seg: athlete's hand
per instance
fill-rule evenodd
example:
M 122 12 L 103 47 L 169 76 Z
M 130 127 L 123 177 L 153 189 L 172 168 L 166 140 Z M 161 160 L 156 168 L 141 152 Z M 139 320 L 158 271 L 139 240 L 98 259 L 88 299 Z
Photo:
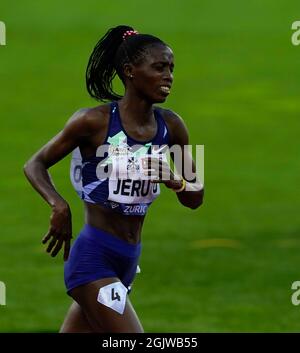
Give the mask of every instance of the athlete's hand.
M 56 256 L 64 244 L 64 262 L 68 259 L 69 254 L 72 235 L 72 227 L 71 214 L 69 206 L 67 203 L 61 203 L 55 205 L 52 210 L 52 213 L 50 219 L 50 225 L 49 229 L 47 233 L 42 240 L 42 243 L 45 244 L 50 241 L 46 250 L 52 257 Z
M 145 175 L 150 176 L 151 182 L 156 183 L 162 183 L 166 185 L 166 187 L 173 189 L 179 189 L 182 184 L 181 178 L 172 171 L 168 163 L 161 158 L 155 157 L 144 157 L 144 164 L 146 168 L 145 171 Z

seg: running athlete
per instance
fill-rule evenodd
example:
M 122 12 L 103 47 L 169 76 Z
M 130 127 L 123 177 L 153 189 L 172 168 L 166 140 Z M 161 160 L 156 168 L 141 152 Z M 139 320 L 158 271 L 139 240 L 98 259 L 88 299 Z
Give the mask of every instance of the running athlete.
M 108 103 L 92 108 L 81 109 L 72 116 L 61 131 L 36 153 L 31 158 L 24 166 L 25 175 L 33 186 L 52 208 L 49 230 L 41 242 L 47 245 L 46 251 L 55 257 L 63 246 L 65 265 L 65 282 L 67 290 L 73 301 L 59 332 L 143 332 L 142 326 L 128 296 L 135 276 L 139 269 L 138 264 L 141 248 L 141 232 L 147 209 L 160 192 L 160 183 L 176 193 L 179 203 L 194 210 L 202 204 L 204 192 L 203 186 L 197 178 L 191 180 L 172 171 L 162 153 L 164 146 L 181 145 L 183 164 L 195 166 L 191 155 L 183 146 L 188 145 L 188 131 L 182 119 L 174 112 L 152 105 L 164 102 L 169 94 L 172 85 L 174 64 L 173 53 L 168 45 L 156 37 L 146 34 L 140 34 L 130 26 L 118 26 L 109 30 L 97 43 L 89 59 L 86 74 L 87 90 L 94 99 Z M 68 203 L 56 190 L 52 182 L 48 169 L 72 152 L 71 173 L 72 183 L 83 201 L 85 210 L 85 224 L 70 250 L 72 231 L 71 213 Z M 123 97 L 113 92 L 112 82 L 116 73 L 126 88 Z M 113 173 L 117 170 L 116 178 L 104 173 Z

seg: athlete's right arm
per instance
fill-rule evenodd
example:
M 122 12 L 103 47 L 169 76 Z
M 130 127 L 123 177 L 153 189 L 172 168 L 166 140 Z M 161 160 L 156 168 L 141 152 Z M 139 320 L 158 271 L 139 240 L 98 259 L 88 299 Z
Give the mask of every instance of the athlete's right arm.
M 52 210 L 50 221 L 50 227 L 48 232 L 43 239 L 44 243 L 51 239 L 46 252 L 52 252 L 50 256 L 56 256 L 64 242 L 64 259 L 67 260 L 69 254 L 70 242 L 72 235 L 71 212 L 68 204 L 56 190 L 48 170 L 52 166 L 69 154 L 75 148 L 85 141 L 95 131 L 93 125 L 95 121 L 93 114 L 92 109 L 81 109 L 72 116 L 62 130 L 28 160 L 24 167 L 24 172 L 30 183 L 36 190 L 47 202 L 51 206 Z

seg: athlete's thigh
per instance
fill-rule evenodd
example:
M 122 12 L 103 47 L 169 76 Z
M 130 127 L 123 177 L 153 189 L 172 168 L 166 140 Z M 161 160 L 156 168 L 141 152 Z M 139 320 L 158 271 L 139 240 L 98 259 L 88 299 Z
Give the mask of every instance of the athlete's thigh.
M 68 311 L 60 330 L 60 333 L 90 333 L 94 332 L 88 321 L 84 312 L 80 306 L 79 304 L 74 301 L 73 302 Z
M 118 278 L 114 277 L 104 278 L 73 289 L 70 293 L 73 298 L 78 302 L 84 311 L 89 322 L 94 331 L 99 332 L 111 332 L 142 333 L 143 329 L 141 324 L 135 311 L 121 282 Z

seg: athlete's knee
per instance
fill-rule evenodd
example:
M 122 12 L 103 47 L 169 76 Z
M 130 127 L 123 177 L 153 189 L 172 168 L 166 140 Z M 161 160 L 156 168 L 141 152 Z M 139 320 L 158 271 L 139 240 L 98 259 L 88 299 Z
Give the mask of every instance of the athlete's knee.
M 70 307 L 63 323 L 60 329 L 59 333 L 89 333 L 93 332 L 93 331 L 83 310 L 79 305 L 79 304 L 74 301 Z

